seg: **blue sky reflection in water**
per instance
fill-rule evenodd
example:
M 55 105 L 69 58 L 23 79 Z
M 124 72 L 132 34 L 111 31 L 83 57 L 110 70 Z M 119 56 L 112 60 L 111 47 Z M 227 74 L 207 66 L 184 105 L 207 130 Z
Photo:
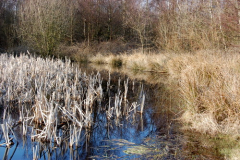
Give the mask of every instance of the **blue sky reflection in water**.
M 32 127 L 29 126 L 27 134 L 24 139 L 22 135 L 22 125 L 19 125 L 13 129 L 15 135 L 18 142 L 14 139 L 14 145 L 6 151 L 6 147 L 0 147 L 0 159 L 7 159 L 18 160 L 23 159 L 25 160 L 33 158 L 33 147 L 37 152 L 38 159 L 126 159 L 139 158 L 150 157 L 153 155 L 162 154 L 159 158 L 169 159 L 173 156 L 169 154 L 171 146 L 176 145 L 178 140 L 169 136 L 169 122 L 168 112 L 164 111 L 163 113 L 159 112 L 159 108 L 156 112 L 157 104 L 154 95 L 153 89 L 157 86 L 153 86 L 144 84 L 144 90 L 146 94 L 146 101 L 143 114 L 138 113 L 134 114 L 124 115 L 118 119 L 113 117 L 107 119 L 106 112 L 102 110 L 109 105 L 108 102 L 103 102 L 100 111 L 92 113 L 93 125 L 88 129 L 84 128 L 81 134 L 81 139 L 80 144 L 76 149 L 75 145 L 71 150 L 69 144 L 69 137 L 65 137 L 61 146 L 51 143 L 40 142 L 36 141 L 32 142 L 31 137 Z M 135 90 L 132 90 L 133 87 L 130 79 L 129 85 L 128 100 L 128 105 L 135 101 L 139 101 L 139 96 L 141 88 L 142 82 L 135 82 Z M 12 119 L 12 122 L 17 122 L 19 118 L 15 112 L 11 111 L 9 115 Z M 4 139 L 2 135 L 0 143 L 4 143 Z M 112 78 L 113 83 L 119 81 Z M 122 85 L 120 90 L 124 90 Z M 160 136 L 165 138 L 155 138 Z M 157 143 L 156 139 L 160 140 Z M 70 128 L 64 128 L 65 130 Z M 175 138 L 175 135 L 171 136 Z M 61 132 L 60 128 L 59 132 Z

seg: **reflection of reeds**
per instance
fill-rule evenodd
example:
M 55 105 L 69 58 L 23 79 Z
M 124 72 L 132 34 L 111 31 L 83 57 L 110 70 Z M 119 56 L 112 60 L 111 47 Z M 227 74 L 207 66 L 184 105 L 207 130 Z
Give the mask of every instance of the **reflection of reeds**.
M 124 92 L 121 91 L 121 79 L 119 78 L 118 83 L 115 87 L 111 86 L 110 87 L 111 81 L 110 73 L 108 78 L 106 93 L 103 83 L 100 73 L 88 75 L 86 73 L 82 73 L 76 68 L 74 68 L 70 61 L 65 58 L 65 62 L 58 60 L 46 58 L 47 59 L 38 58 L 22 54 L 18 57 L 15 57 L 2 54 L 0 60 L 4 65 L 0 67 L 2 75 L 1 80 L 2 90 L 6 91 L 2 101 L 13 104 L 18 104 L 19 110 L 19 124 L 22 123 L 22 133 L 25 137 L 29 133 L 26 131 L 32 127 L 31 138 L 34 141 L 40 141 L 44 143 L 55 143 L 60 147 L 67 139 L 69 144 L 66 146 L 74 146 L 78 147 L 80 141 L 81 141 L 85 138 L 86 146 L 89 138 L 95 114 L 99 114 L 102 110 L 101 114 L 105 114 L 108 120 L 115 118 L 118 120 L 125 114 L 130 116 L 132 111 L 136 115 L 136 109 L 138 105 L 134 103 L 130 109 L 128 107 L 128 102 L 127 98 L 128 94 L 128 78 L 124 83 Z M 8 135 L 8 126 L 2 125 L 7 145 L 10 141 Z M 38 150 L 37 146 L 33 148 L 33 158 L 37 159 Z M 100 105 L 105 104 L 105 101 L 109 101 L 109 107 L 103 107 Z M 7 109 L 5 109 L 3 117 L 5 122 L 7 115 Z M 82 130 L 84 130 L 84 136 L 82 137 Z M 123 107 L 123 98 L 125 102 Z
M 113 111 L 113 107 L 111 107 L 111 100 L 109 97 L 108 110 L 106 110 L 106 115 L 108 120 L 112 117 Z
M 74 143 L 77 148 L 78 146 L 78 142 L 80 141 L 82 129 L 82 126 L 78 127 L 74 125 L 72 126 L 70 126 L 70 135 L 69 146 L 72 147 L 73 147 Z
M 3 122 L 6 118 L 6 111 L 7 109 L 5 107 L 3 114 Z
M 23 134 L 23 136 L 26 136 L 27 132 L 27 124 L 24 120 L 22 123 L 23 132 L 22 130 Z
M 7 160 L 9 151 L 9 150 L 8 146 L 5 150 L 3 157 L 3 160 Z
M 168 58 L 167 54 L 144 54 L 141 52 L 137 52 L 137 51 L 131 54 L 123 54 L 115 56 L 113 55 L 100 55 L 93 57 L 90 58 L 90 61 L 94 63 L 101 61 L 102 63 L 100 64 L 110 64 L 114 62 L 112 61 L 116 61 L 116 58 L 120 63 L 121 61 L 121 66 L 126 66 L 126 68 L 130 68 L 133 70 L 152 71 L 166 73 L 166 63 Z
M 8 123 L 5 123 L 1 124 L 2 129 L 5 140 L 5 143 L 0 145 L 5 145 L 9 148 L 10 147 L 12 143 L 11 144 L 11 139 L 9 137 L 9 130 L 7 124 Z
M 37 144 L 34 148 L 33 146 L 33 153 L 32 151 L 33 155 L 33 160 L 37 160 L 38 158 L 38 148 Z
M 142 115 L 143 111 L 143 110 L 145 102 L 145 93 L 143 93 L 140 107 L 140 112 Z
M 139 97 L 141 102 L 140 107 L 140 112 L 142 115 L 143 111 L 145 102 L 145 95 L 143 87 L 143 85 L 141 85 L 140 97 Z

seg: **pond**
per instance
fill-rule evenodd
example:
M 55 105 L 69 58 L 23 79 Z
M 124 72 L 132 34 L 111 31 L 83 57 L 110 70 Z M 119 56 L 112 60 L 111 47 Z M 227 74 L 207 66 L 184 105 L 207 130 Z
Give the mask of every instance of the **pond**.
M 192 157 L 197 158 L 206 156 L 199 153 L 193 152 L 196 146 L 190 146 L 191 142 L 186 142 L 186 136 L 178 129 L 182 126 L 177 121 L 179 110 L 173 105 L 171 96 L 165 83 L 164 75 L 160 75 L 162 80 L 156 83 L 150 83 L 144 80 L 137 79 L 118 72 L 111 72 L 107 70 L 100 70 L 93 69 L 89 66 L 79 67 L 72 65 L 69 61 L 63 62 L 59 60 L 43 59 L 21 55 L 20 57 L 2 56 L 1 66 L 2 78 L 1 76 L 0 109 L 1 122 L 0 133 L 0 159 L 13 159 L 11 160 L 28 159 L 184 159 Z M 219 157 L 220 153 L 216 153 L 212 156 L 207 153 L 208 156 L 214 159 Z M 3 61 L 7 61 L 6 65 Z M 196 142 L 196 138 L 192 140 Z

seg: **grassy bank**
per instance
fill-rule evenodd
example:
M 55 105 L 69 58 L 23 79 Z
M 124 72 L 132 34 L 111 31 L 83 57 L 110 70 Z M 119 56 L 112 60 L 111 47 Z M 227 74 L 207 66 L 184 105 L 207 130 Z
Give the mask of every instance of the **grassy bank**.
M 181 120 L 186 123 L 188 127 L 197 131 L 214 135 L 218 133 L 230 134 L 235 136 L 239 136 L 240 124 L 239 116 L 240 118 L 240 93 L 240 55 L 235 51 L 223 52 L 225 51 L 200 51 L 193 54 L 192 53 L 180 54 L 144 54 L 136 52 L 130 55 L 124 54 L 115 56 L 113 55 L 97 55 L 90 58 L 90 62 L 101 64 L 109 64 L 114 66 L 114 64 L 121 64 L 126 68 L 133 70 L 163 72 L 167 73 L 169 76 L 169 80 L 177 84 L 181 99 L 181 105 L 184 111 Z
M 178 96 L 178 103 L 183 111 L 180 120 L 184 125 L 183 129 L 191 130 L 194 131 L 212 136 L 226 135 L 226 137 L 230 137 L 236 140 L 240 138 L 240 63 L 240 56 L 237 50 L 226 51 L 212 50 L 207 50 L 203 51 L 199 51 L 195 53 L 176 54 L 172 53 L 166 54 L 144 54 L 136 52 L 130 55 L 125 54 L 117 55 L 118 56 L 110 55 L 105 56 L 99 55 L 90 58 L 90 62 L 105 64 L 110 64 L 110 66 L 114 66 L 114 61 L 121 61 L 122 66 L 126 69 L 142 71 L 146 71 L 163 72 L 168 74 L 168 80 L 167 85 L 174 86 L 172 89 Z M 232 158 L 236 157 L 236 154 L 228 153 L 228 157 Z M 240 151 L 239 147 L 234 149 L 234 153 Z
M 113 67 L 118 67 L 123 66 L 127 68 L 128 69 L 138 71 L 143 71 L 158 72 L 162 72 L 166 73 L 167 72 L 166 63 L 169 60 L 170 56 L 171 55 L 165 54 L 147 53 L 143 53 L 138 51 L 134 51 L 130 54 L 125 53 L 116 55 L 111 54 L 107 55 L 98 54 L 89 58 L 89 61 L 93 63 L 102 64 L 108 64 Z
M 240 55 L 236 52 L 230 52 L 224 53 L 220 51 L 203 51 L 195 54 L 177 55 L 167 62 L 168 72 L 172 80 L 173 78 L 178 85 L 178 91 L 181 98 L 180 102 L 183 113 L 180 119 L 183 123 L 184 129 L 196 131 L 200 133 L 209 135 L 216 138 L 216 143 L 221 143 L 220 147 L 217 147 L 220 153 L 226 155 L 226 159 L 239 159 L 240 145 L 238 140 L 240 136 L 240 93 L 240 67 L 239 63 L 240 59 Z M 234 145 L 235 144 L 233 148 L 227 143 L 230 138 Z
M 224 147 L 220 152 L 225 155 L 230 159 L 239 158 L 240 146 L 239 142 L 240 134 L 240 62 L 239 50 L 219 51 L 221 50 L 204 50 L 193 53 L 186 53 L 182 54 L 168 53 L 143 53 L 135 51 L 130 54 L 125 53 L 121 54 L 92 54 L 87 56 L 86 61 L 90 62 L 93 64 L 104 64 L 104 67 L 108 66 L 115 67 L 116 70 L 123 68 L 119 71 L 129 74 L 140 73 L 144 76 L 148 75 L 149 79 L 156 82 L 163 77 L 160 73 L 164 73 L 164 79 L 161 81 L 168 85 L 169 90 L 173 92 L 171 99 L 175 100 L 182 111 L 181 117 L 179 119 L 183 124 L 183 129 L 195 132 L 217 138 L 221 142 L 215 142 L 222 144 L 216 146 L 230 146 L 228 147 Z M 226 143 L 231 139 L 234 143 L 235 148 Z M 73 54 L 77 57 L 79 55 Z
M 186 53 L 182 54 L 168 53 L 145 53 L 134 51 L 130 54 L 125 53 L 121 54 L 95 54 L 88 57 L 88 61 L 94 64 L 104 64 L 104 66 L 108 65 L 111 67 L 123 67 L 122 71 L 130 70 L 132 72 L 137 72 L 142 71 L 146 73 L 166 73 L 168 76 L 168 84 L 173 85 L 179 96 L 180 102 L 179 103 L 184 112 L 180 120 L 185 124 L 186 128 L 194 130 L 203 133 L 207 133 L 211 135 L 222 134 L 230 135 L 239 138 L 240 124 L 239 116 L 240 117 L 240 70 L 240 56 L 237 50 L 222 51 L 218 50 L 204 50 L 193 53 Z
M 239 136 L 240 125 L 240 107 L 240 94 L 240 64 L 239 66 L 240 56 L 236 53 L 227 53 L 204 51 L 205 52 L 200 52 L 193 55 L 190 54 L 182 56 L 181 55 L 173 57 L 167 64 L 170 76 L 176 79 L 179 85 L 179 92 L 181 93 L 182 101 L 182 105 L 185 112 L 182 117 L 182 121 L 186 123 L 192 129 L 205 133 L 216 134 L 218 133 L 229 134 L 233 136 Z

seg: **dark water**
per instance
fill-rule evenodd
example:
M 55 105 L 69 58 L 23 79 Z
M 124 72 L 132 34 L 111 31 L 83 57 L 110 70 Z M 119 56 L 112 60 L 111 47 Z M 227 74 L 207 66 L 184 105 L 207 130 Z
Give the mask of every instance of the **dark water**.
M 138 113 L 127 116 L 126 115 L 119 118 L 115 118 L 107 119 L 105 112 L 93 112 L 93 125 L 89 128 L 84 129 L 82 134 L 80 145 L 77 147 L 70 148 L 68 144 L 68 139 L 64 140 L 60 147 L 53 143 L 40 142 L 31 140 L 31 127 L 28 128 L 27 136 L 22 136 L 22 125 L 17 125 L 12 128 L 14 135 L 8 135 L 11 137 L 16 136 L 13 140 L 14 144 L 9 148 L 2 146 L 0 149 L 0 159 L 24 160 L 33 159 L 33 149 L 38 151 L 37 152 L 38 159 L 184 159 L 184 156 L 182 152 L 182 139 L 183 137 L 178 130 L 179 125 L 175 119 L 177 111 L 171 103 L 171 98 L 163 83 L 153 84 L 149 84 L 145 81 L 141 81 L 129 78 L 128 86 L 129 90 L 128 95 L 128 101 L 122 105 L 128 105 L 140 101 L 139 97 L 143 87 L 146 97 L 143 114 Z M 123 81 L 128 79 L 128 76 L 117 73 L 112 73 L 111 76 L 112 94 L 114 95 L 116 91 L 115 86 L 118 86 L 119 79 L 121 79 L 121 83 L 120 85 L 123 91 Z M 8 112 L 8 116 L 14 124 L 18 121 L 19 115 L 18 109 L 13 107 Z M 101 74 L 103 78 L 103 85 L 105 87 L 110 74 L 106 71 L 102 71 Z M 0 144 L 5 142 L 1 127 L 0 132 Z M 109 104 L 103 102 L 101 106 L 105 107 Z M 3 113 L 3 105 L 1 108 L 1 118 Z

